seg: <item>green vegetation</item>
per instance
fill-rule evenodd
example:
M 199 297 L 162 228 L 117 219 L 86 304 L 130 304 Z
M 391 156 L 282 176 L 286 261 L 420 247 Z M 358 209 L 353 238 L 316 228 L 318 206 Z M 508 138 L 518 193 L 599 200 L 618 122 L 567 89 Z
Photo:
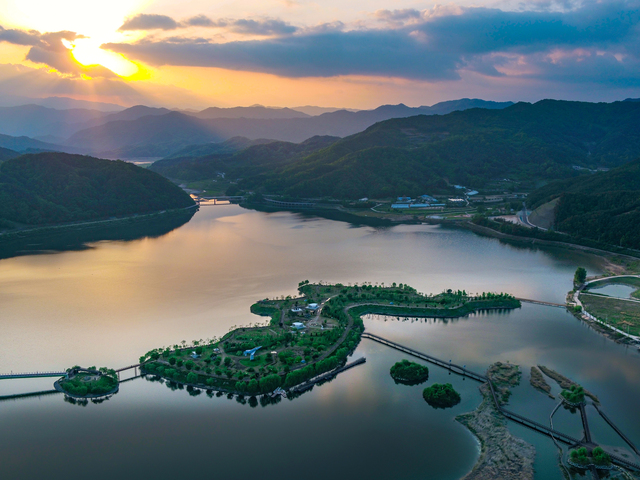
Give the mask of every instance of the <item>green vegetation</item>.
M 84 156 L 53 152 L 20 156 L 0 163 L 0 229 L 6 223 L 37 225 L 102 219 L 118 216 L 150 213 L 167 209 L 176 209 L 194 205 L 193 200 L 178 187 L 159 175 L 126 162 L 103 160 Z
M 390 374 L 396 383 L 400 383 L 410 385 L 416 385 L 422 383 L 428 379 L 429 375 L 429 371 L 428 367 L 417 363 L 409 361 L 405 359 L 394 364 L 390 370 Z
M 587 448 L 583 447 L 572 449 L 569 453 L 569 459 L 570 463 L 577 467 L 586 468 L 592 465 L 603 468 L 609 468 L 611 465 L 611 457 L 599 446 L 593 449 L 590 456 Z
M 620 330 L 628 333 L 632 335 L 640 335 L 640 303 L 629 300 L 620 299 L 601 295 L 596 295 L 588 293 L 581 293 L 580 300 L 584 306 L 585 310 L 600 320 Z
M 574 284 L 579 285 L 583 284 L 585 282 L 587 274 L 586 269 L 583 267 L 578 267 L 574 275 Z
M 306 280 L 297 285 L 301 296 L 296 298 L 282 296 L 278 299 L 264 299 L 251 306 L 251 312 L 272 318 L 268 325 L 236 328 L 221 338 L 194 341 L 188 345 L 186 341 L 167 348 L 155 349 L 140 357 L 140 362 L 147 362 L 143 370 L 179 383 L 249 395 L 271 392 L 279 386 L 289 389 L 323 373 L 333 370 L 342 365 L 358 345 L 364 326 L 361 316 L 366 313 L 401 315 L 454 317 L 464 315 L 477 309 L 494 308 L 517 308 L 521 304 L 510 295 L 489 293 L 470 297 L 465 291 L 448 290 L 436 295 L 424 295 L 407 285 L 394 283 L 390 286 L 366 284 L 350 286 L 341 285 L 313 284 Z M 253 360 L 243 352 L 256 349 Z
M 87 371 L 78 371 L 78 366 L 68 369 L 68 378 L 62 378 L 57 382 L 63 390 L 71 395 L 80 396 L 97 396 L 109 394 L 118 386 L 118 379 L 115 370 L 103 367 L 98 370 L 94 367 L 90 367 Z
M 423 397 L 429 405 L 435 408 L 450 408 L 460 403 L 461 399 L 459 393 L 454 390 L 451 384 L 447 383 L 448 384 L 433 384 L 432 386 L 428 387 L 423 390 Z
M 570 404 L 577 405 L 583 403 L 585 398 L 585 392 L 583 387 L 574 384 L 567 390 L 563 390 L 560 395 L 565 400 Z
M 588 239 L 607 244 L 636 249 L 640 248 L 640 158 L 610 171 L 585 175 L 572 179 L 553 182 L 530 194 L 527 202 L 534 208 L 557 198 L 554 227 L 557 231 L 563 232 L 575 237 Z
M 519 103 L 503 110 L 472 109 L 441 116 L 419 116 L 389 120 L 375 124 L 362 132 L 345 138 L 296 162 L 273 166 L 268 172 L 245 170 L 240 188 L 300 197 L 329 197 L 345 199 L 394 197 L 403 194 L 414 196 L 428 192 L 435 193 L 452 191 L 450 185 L 456 183 L 478 189 L 487 187 L 498 178 L 509 178 L 531 188 L 537 180 L 573 177 L 579 175 L 572 165 L 594 168 L 600 165 L 619 165 L 640 155 L 640 138 L 636 130 L 640 106 L 627 102 L 596 104 L 546 100 L 533 104 Z
M 235 179 L 242 178 L 248 175 L 262 175 L 284 165 L 290 164 L 317 150 L 324 148 L 339 140 L 338 137 L 322 136 L 315 136 L 299 144 L 287 142 L 275 141 L 264 144 L 253 145 L 235 154 L 228 148 L 193 158 L 197 152 L 190 151 L 187 156 L 163 159 L 154 163 L 149 169 L 170 178 L 192 182 L 202 180 L 218 179 L 223 172 L 226 179 Z M 238 194 L 239 190 L 229 191 L 229 194 Z M 213 144 L 222 149 L 225 144 Z

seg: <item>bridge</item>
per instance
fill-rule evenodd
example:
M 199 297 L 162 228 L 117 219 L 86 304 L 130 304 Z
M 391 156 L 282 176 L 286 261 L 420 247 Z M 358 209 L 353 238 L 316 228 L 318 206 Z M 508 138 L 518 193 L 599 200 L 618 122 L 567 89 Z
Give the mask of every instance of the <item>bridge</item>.
M 488 385 L 490 389 L 494 404 L 498 412 L 508 419 L 571 446 L 583 446 L 591 449 L 596 446 L 591 440 L 591 436 L 585 412 L 582 418 L 585 435 L 585 439 L 578 439 L 559 431 L 541 424 L 522 415 L 513 412 L 502 407 L 496 393 L 492 382 L 485 376 L 469 370 L 464 367 L 434 357 L 365 331 L 361 338 L 366 338 L 377 342 L 452 371 L 454 373 L 465 376 Z M 640 471 L 640 465 L 618 456 L 609 453 L 613 464 L 634 470 Z M 624 440 L 630 443 L 622 434 L 621 436 Z M 616 432 L 620 431 L 615 427 Z
M 566 308 L 566 304 L 561 304 L 549 302 L 535 300 L 522 298 L 517 298 L 516 296 L 516 300 L 518 300 L 521 302 L 535 304 L 549 306 L 555 307 Z
M 7 379 L 33 378 L 61 377 L 67 375 L 66 371 L 51 371 L 47 372 L 40 372 L 24 373 L 20 373 L 0 374 L 0 380 Z
M 471 371 L 462 366 L 441 360 L 410 348 L 397 343 L 367 332 L 363 332 L 362 337 L 372 340 L 390 347 L 426 361 L 450 370 L 458 374 L 469 377 L 482 383 L 489 381 L 487 377 Z
M 609 425 L 631 448 L 636 454 L 640 456 L 640 453 L 636 447 L 626 435 L 610 420 L 596 403 L 591 403 L 596 409 L 600 415 Z

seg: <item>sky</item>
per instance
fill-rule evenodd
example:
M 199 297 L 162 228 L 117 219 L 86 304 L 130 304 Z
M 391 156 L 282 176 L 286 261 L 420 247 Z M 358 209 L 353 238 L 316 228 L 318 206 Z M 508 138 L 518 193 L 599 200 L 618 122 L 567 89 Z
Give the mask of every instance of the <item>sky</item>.
M 640 97 L 640 0 L 484 0 L 441 3 L 406 0 L 108 0 L 0 0 L 0 97 L 34 97 L 61 96 L 128 105 L 141 104 L 194 109 L 258 104 L 283 107 L 310 105 L 366 109 L 385 104 L 430 105 L 441 101 L 467 97 L 501 101 L 535 101 L 546 98 L 591 101 L 609 101 Z

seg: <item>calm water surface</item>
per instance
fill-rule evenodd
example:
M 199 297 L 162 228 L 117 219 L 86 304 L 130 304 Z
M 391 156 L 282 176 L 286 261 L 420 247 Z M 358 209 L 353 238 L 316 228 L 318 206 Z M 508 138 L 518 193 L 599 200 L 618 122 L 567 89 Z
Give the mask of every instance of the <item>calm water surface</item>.
M 256 299 L 294 294 L 299 280 L 342 282 L 403 282 L 429 293 L 458 287 L 469 292 L 505 291 L 524 297 L 563 303 L 577 265 L 597 274 L 600 265 L 592 257 L 564 250 L 518 248 L 462 230 L 451 230 L 433 226 L 405 226 L 377 229 L 284 213 L 264 214 L 231 206 L 203 208 L 188 224 L 161 237 L 124 242 L 99 242 L 89 250 L 19 257 L 0 261 L 0 371 L 24 371 L 65 368 L 73 364 L 127 366 L 150 348 L 224 334 L 230 327 L 257 321 L 248 308 Z M 143 379 L 123 383 L 119 394 L 102 404 L 70 405 L 59 394 L 0 403 L 0 479 L 69 478 L 64 459 L 73 455 L 75 468 L 92 478 L 177 478 L 199 470 L 224 479 L 258 474 L 263 478 L 288 478 L 458 479 L 470 470 L 478 457 L 478 442 L 453 417 L 475 408 L 481 399 L 475 383 L 430 365 L 430 382 L 452 382 L 464 400 L 451 410 L 434 410 L 421 399 L 422 386 L 396 386 L 387 373 L 392 363 L 405 357 L 383 346 L 363 339 L 353 357 L 365 356 L 368 362 L 294 400 L 255 408 L 224 397 L 196 395 Z M 371 316 L 365 320 L 367 330 L 482 372 L 496 360 L 510 360 L 523 366 L 523 383 L 513 391 L 512 408 L 545 422 L 556 401 L 534 391 L 528 383 L 530 365 L 542 364 L 558 370 L 598 394 L 608 415 L 625 427 L 628 434 L 640 444 L 640 416 L 634 400 L 640 395 L 640 356 L 636 350 L 614 344 L 595 333 L 561 309 L 527 304 L 512 313 L 485 313 L 446 322 Z M 511 431 L 537 445 L 536 478 L 561 478 L 552 442 L 515 425 Z M 1 395 L 51 389 L 50 379 L 0 382 Z M 579 435 L 578 417 L 562 411 L 554 423 L 565 431 Z M 605 425 L 594 416 L 594 438 L 605 444 L 620 444 Z

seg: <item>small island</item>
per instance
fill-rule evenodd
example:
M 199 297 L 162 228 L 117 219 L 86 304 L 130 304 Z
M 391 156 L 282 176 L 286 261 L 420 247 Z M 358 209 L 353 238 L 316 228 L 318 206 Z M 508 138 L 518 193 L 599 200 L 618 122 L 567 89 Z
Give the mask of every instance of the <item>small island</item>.
M 563 390 L 560 394 L 563 401 L 571 406 L 577 406 L 584 403 L 585 397 L 585 390 L 580 386 L 575 384 L 570 386 L 568 390 Z
M 429 371 L 428 367 L 405 359 L 394 364 L 390 370 L 390 374 L 396 383 L 408 385 L 417 385 L 428 380 L 429 375 Z
M 55 382 L 54 387 L 67 395 L 77 398 L 96 398 L 110 395 L 117 392 L 119 387 L 118 376 L 114 370 L 103 367 L 99 369 L 95 367 L 84 368 L 77 366 L 67 369 L 67 375 Z
M 590 452 L 584 446 L 576 449 L 572 449 L 569 453 L 568 463 L 573 466 L 578 468 L 585 469 L 594 466 L 599 469 L 610 469 L 612 465 L 611 462 L 611 458 L 599 445 Z
M 358 345 L 364 328 L 362 316 L 368 314 L 383 314 L 419 317 L 459 317 L 481 309 L 511 309 L 520 307 L 520 302 L 509 294 L 484 293 L 472 296 L 463 291 L 448 290 L 434 295 L 420 293 L 408 285 L 394 283 L 390 285 L 365 283 L 353 285 L 313 283 L 306 280 L 297 284 L 300 296 L 261 300 L 251 306 L 251 313 L 270 318 L 266 325 L 235 328 L 221 338 L 193 341 L 189 346 L 185 340 L 180 344 L 153 350 L 140 357 L 143 372 L 183 385 L 241 395 L 273 394 L 293 389 L 322 375 L 342 367 Z
M 455 391 L 451 384 L 447 383 L 448 384 L 433 384 L 432 386 L 428 387 L 423 390 L 423 397 L 429 405 L 435 408 L 450 408 L 460 403 L 461 399 L 459 393 Z

